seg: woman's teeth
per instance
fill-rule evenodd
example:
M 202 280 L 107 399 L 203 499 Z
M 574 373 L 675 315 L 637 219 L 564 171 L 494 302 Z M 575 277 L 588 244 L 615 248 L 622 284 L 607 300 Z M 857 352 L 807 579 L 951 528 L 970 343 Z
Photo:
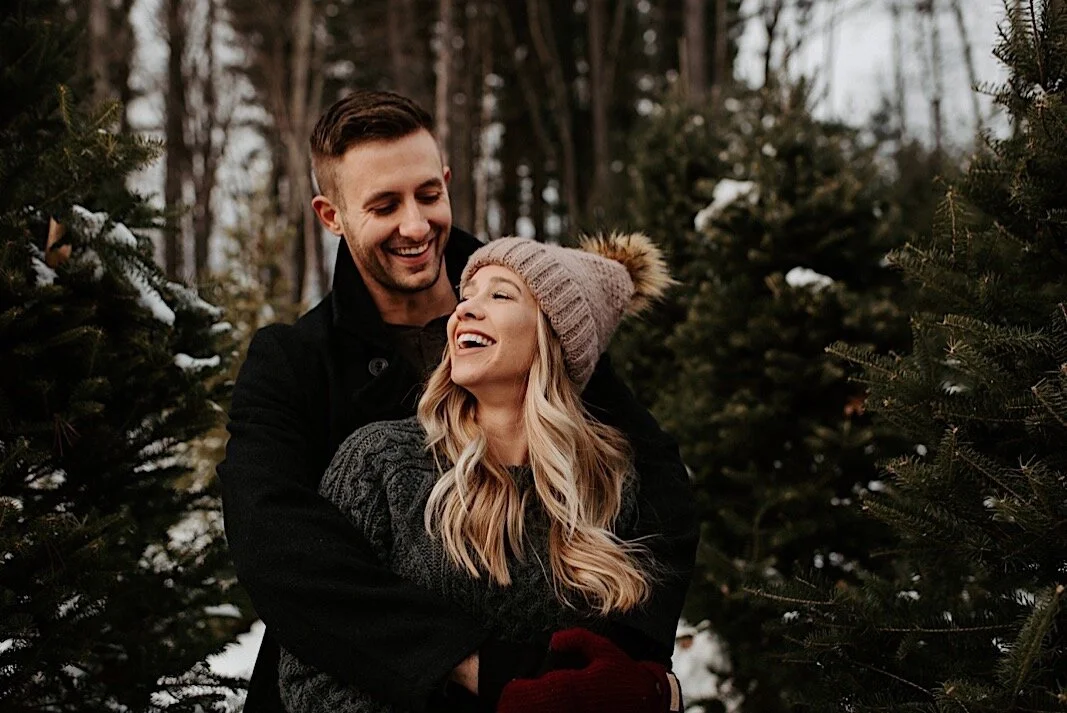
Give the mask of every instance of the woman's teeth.
M 462 347 L 466 348 L 471 347 L 479 347 L 490 346 L 495 343 L 494 341 L 481 335 L 473 334 L 462 334 L 457 340 L 458 344 Z

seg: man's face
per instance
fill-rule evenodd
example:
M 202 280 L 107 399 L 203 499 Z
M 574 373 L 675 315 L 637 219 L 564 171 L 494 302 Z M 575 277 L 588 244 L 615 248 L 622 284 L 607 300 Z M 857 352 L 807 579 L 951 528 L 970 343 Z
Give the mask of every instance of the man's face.
M 366 142 L 349 149 L 336 167 L 336 191 L 340 205 L 335 205 L 323 196 L 316 197 L 313 206 L 326 227 L 345 239 L 357 267 L 373 294 L 387 298 L 391 295 L 417 293 L 434 286 L 441 277 L 444 251 L 449 235 L 452 218 L 447 188 L 451 172 L 443 166 L 438 144 L 429 132 L 421 130 L 398 140 Z

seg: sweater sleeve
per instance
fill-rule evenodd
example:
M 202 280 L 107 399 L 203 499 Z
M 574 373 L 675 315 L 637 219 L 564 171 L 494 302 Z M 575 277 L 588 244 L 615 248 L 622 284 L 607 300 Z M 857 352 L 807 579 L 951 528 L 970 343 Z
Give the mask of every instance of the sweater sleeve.
M 320 485 L 320 490 L 365 537 L 380 566 L 386 566 L 391 545 L 391 530 L 388 503 L 385 494 L 380 469 L 381 461 L 374 457 L 382 445 L 382 430 L 376 425 L 370 425 L 355 432 L 339 448 Z M 279 682 L 282 701 L 288 713 L 320 713 L 324 711 L 336 711 L 340 713 L 388 713 L 396 710 L 382 701 L 372 698 L 355 686 L 310 666 L 282 647 L 279 663 Z
M 699 527 L 690 480 L 676 443 L 658 424 L 611 368 L 606 355 L 601 360 L 583 396 L 592 415 L 606 424 L 617 428 L 627 437 L 632 449 L 638 482 L 637 515 L 628 531 L 619 534 L 629 539 L 640 538 L 649 549 L 655 564 L 653 592 L 649 601 L 639 609 L 590 624 L 590 628 L 607 636 L 634 658 L 657 661 L 669 666 L 678 622 L 694 567 Z
M 272 327 L 260 331 L 253 340 L 233 391 L 226 459 L 218 468 L 223 493 L 227 539 L 239 578 L 274 639 L 310 665 L 404 708 L 422 711 L 455 665 L 480 646 L 488 634 L 482 624 L 384 568 L 367 538 L 317 492 L 322 474 L 314 464 L 315 424 L 322 420 L 312 416 L 305 368 L 293 363 L 284 347 L 288 327 Z

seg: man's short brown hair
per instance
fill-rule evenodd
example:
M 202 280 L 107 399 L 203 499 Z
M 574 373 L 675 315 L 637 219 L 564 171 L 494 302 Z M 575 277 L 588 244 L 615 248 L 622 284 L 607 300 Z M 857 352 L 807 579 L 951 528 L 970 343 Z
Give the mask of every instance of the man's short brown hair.
M 332 200 L 340 200 L 337 190 L 336 164 L 350 148 L 365 142 L 381 140 L 389 141 L 403 138 L 423 129 L 433 133 L 434 129 L 433 120 L 429 113 L 413 101 L 391 91 L 357 90 L 334 103 L 318 120 L 311 134 L 310 145 L 313 170 L 321 193 Z

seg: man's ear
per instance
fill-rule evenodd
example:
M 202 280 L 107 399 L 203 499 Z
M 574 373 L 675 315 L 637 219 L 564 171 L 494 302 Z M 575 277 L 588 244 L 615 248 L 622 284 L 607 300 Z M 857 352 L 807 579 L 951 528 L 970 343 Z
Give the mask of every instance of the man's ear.
M 343 236 L 343 228 L 337 207 L 327 198 L 321 194 L 314 197 L 311 202 L 314 211 L 322 225 L 329 231 L 339 236 Z
M 443 176 L 446 186 L 449 184 L 452 176 L 451 170 L 449 166 L 444 166 L 443 171 Z

